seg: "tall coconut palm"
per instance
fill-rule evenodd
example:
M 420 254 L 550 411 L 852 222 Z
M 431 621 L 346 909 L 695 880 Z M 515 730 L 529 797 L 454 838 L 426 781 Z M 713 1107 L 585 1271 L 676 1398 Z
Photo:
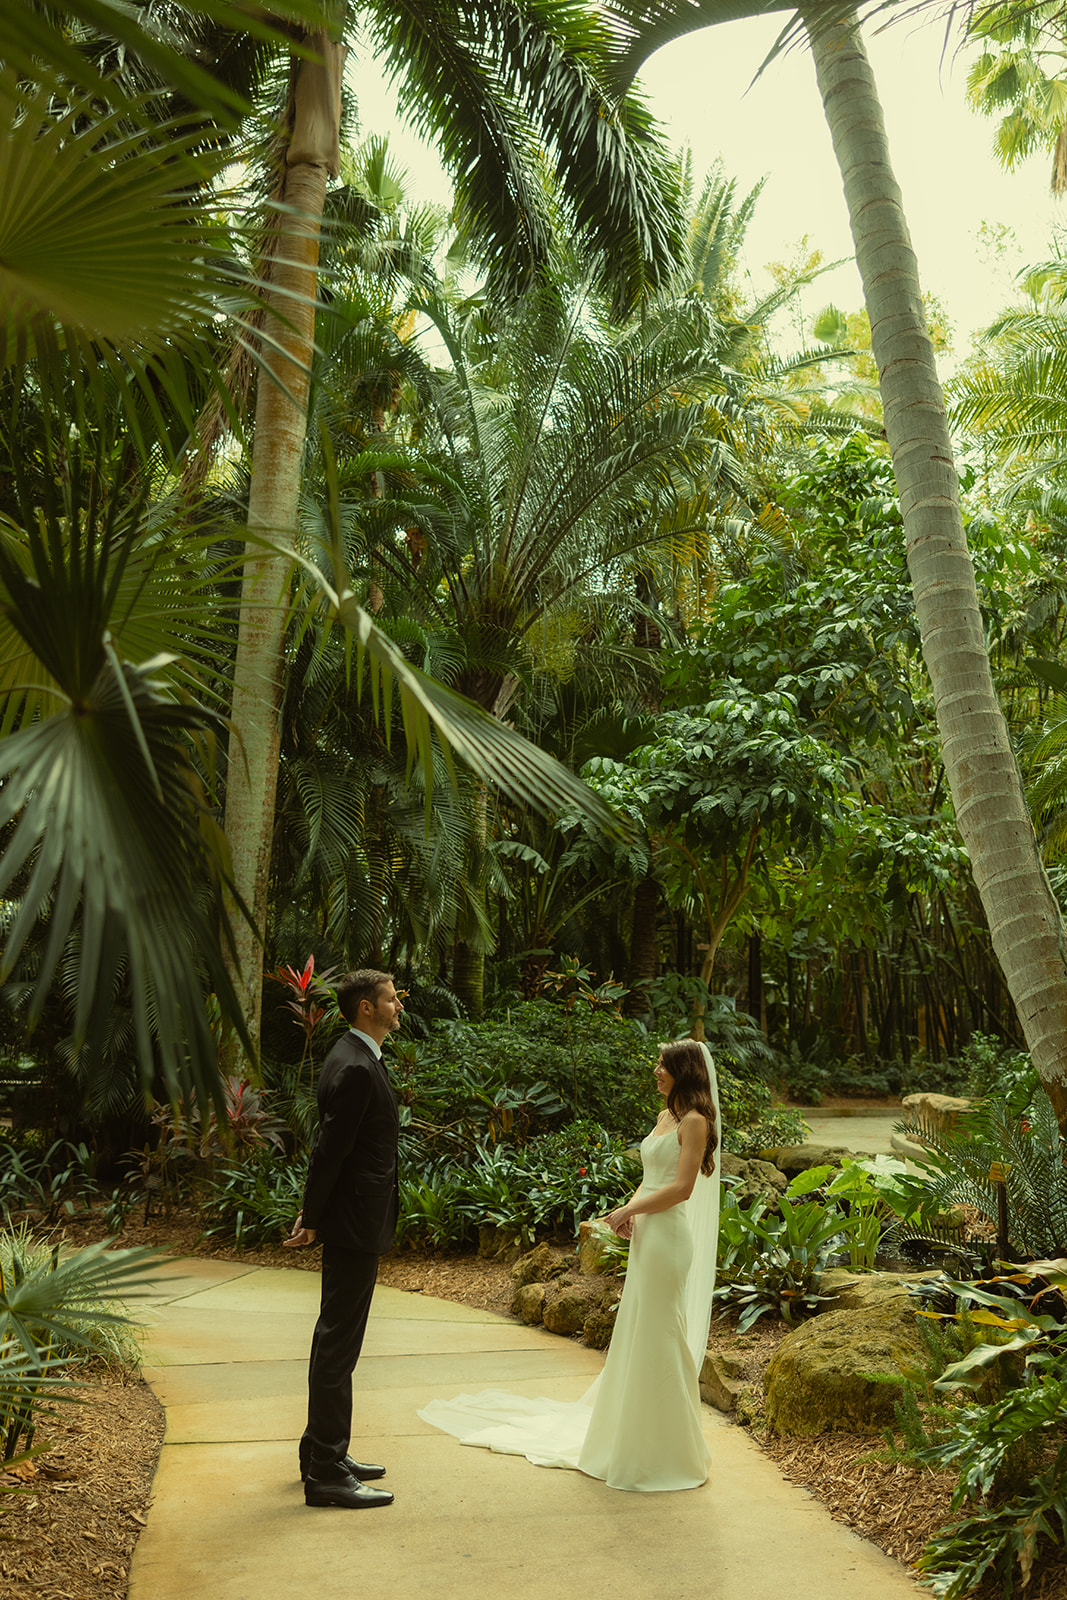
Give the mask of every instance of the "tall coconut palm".
M 960 829 L 967 846 L 993 940 L 1034 1061 L 1062 1123 L 1067 1124 L 1067 962 L 1061 917 L 1043 869 L 1006 726 L 993 684 L 970 556 L 959 507 L 958 486 L 944 404 L 923 312 L 916 264 L 892 167 L 879 100 L 853 6 L 833 0 L 811 0 L 795 13 L 813 52 L 819 88 L 842 176 L 879 370 L 886 429 L 901 501 L 917 618 L 934 693 L 943 757 Z M 772 5 L 739 6 L 731 0 L 625 0 L 614 7 L 626 23 L 618 57 L 624 79 L 660 44 L 704 25 L 780 9 Z

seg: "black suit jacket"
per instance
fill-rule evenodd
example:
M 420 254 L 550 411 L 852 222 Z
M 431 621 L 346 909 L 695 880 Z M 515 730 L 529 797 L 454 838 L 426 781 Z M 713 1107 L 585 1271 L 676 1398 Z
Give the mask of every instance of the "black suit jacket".
M 322 1241 L 353 1250 L 380 1253 L 393 1245 L 398 1211 L 397 1152 L 399 1121 L 396 1100 L 385 1068 L 363 1041 L 349 1031 L 331 1048 L 323 1067 L 318 1085 L 319 1131 L 310 1160 L 302 1210 L 303 1225 L 313 1229 Z

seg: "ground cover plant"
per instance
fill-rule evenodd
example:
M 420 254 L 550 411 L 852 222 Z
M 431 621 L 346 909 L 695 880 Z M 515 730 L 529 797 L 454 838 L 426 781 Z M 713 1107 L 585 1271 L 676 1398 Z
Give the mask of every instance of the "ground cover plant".
M 95 1158 L 86 1144 L 60 1139 L 45 1145 L 39 1137 L 16 1139 L 9 1134 L 5 1137 L 0 1136 L 0 1213 L 7 1221 L 13 1212 L 36 1211 L 48 1226 L 63 1212 L 71 1216 L 78 1208 L 87 1208 L 99 1193 L 95 1177 Z
M 799 1316 L 812 1316 L 828 1298 L 819 1288 L 822 1273 L 854 1225 L 846 1214 L 814 1201 L 796 1204 L 785 1194 L 778 1199 L 774 1212 L 760 1199 L 742 1209 L 727 1189 L 720 1214 L 719 1257 L 715 1295 L 717 1302 L 736 1307 L 740 1313 L 739 1331 L 747 1332 L 761 1316 L 772 1314 L 792 1325 Z

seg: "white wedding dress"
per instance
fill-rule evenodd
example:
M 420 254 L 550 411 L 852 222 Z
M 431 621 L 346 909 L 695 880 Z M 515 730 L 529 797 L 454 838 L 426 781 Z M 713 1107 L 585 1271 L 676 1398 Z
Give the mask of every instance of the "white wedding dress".
M 430 1402 L 417 1415 L 467 1444 L 524 1456 L 538 1466 L 578 1469 L 616 1489 L 646 1492 L 695 1488 L 708 1478 L 709 1456 L 701 1425 L 698 1371 L 706 1348 L 714 1283 L 720 1185 L 717 1143 L 715 1175 L 698 1177 L 690 1200 L 664 1211 L 637 1215 L 624 1288 L 604 1369 L 595 1384 L 580 1400 L 568 1403 L 490 1391 Z M 649 1134 L 642 1143 L 642 1194 L 657 1190 L 676 1177 L 680 1148 L 675 1128 L 663 1135 Z

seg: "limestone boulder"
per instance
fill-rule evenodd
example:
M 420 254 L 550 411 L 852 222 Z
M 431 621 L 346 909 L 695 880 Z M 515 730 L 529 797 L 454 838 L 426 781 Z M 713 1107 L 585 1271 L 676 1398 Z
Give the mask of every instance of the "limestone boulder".
M 836 1431 L 875 1435 L 894 1419 L 894 1405 L 899 1397 L 897 1386 L 877 1379 L 880 1374 L 894 1376 L 921 1356 L 923 1348 L 912 1303 L 906 1295 L 887 1292 L 884 1299 L 873 1295 L 870 1304 L 823 1313 L 800 1325 L 781 1342 L 766 1370 L 764 1381 L 767 1426 L 782 1435 L 807 1436 Z
M 558 1256 L 547 1244 L 543 1242 L 517 1260 L 511 1268 L 512 1280 L 519 1286 L 537 1282 L 543 1283 L 567 1273 L 572 1263 L 567 1257 Z
M 699 1375 L 699 1383 L 701 1399 L 721 1412 L 730 1413 L 734 1411 L 744 1386 L 744 1363 L 742 1359 L 721 1352 L 707 1351 Z
M 545 1327 L 552 1332 L 565 1335 L 582 1333 L 590 1314 L 599 1308 L 604 1289 L 596 1279 L 584 1278 L 569 1275 L 545 1286 L 543 1321 Z
M 903 1101 L 903 1120 L 911 1140 L 918 1140 L 921 1144 L 923 1128 L 931 1128 L 942 1133 L 950 1133 L 956 1130 L 962 1116 L 972 1108 L 973 1102 L 969 1099 L 931 1093 L 917 1093 L 905 1097 Z
M 614 1327 L 618 1301 L 618 1294 L 613 1297 L 603 1296 L 599 1305 L 589 1313 L 583 1325 L 583 1341 L 590 1347 L 596 1349 L 606 1349 L 609 1345 Z
M 618 1255 L 612 1249 L 612 1237 L 609 1232 L 590 1221 L 584 1221 L 580 1224 L 578 1249 L 579 1269 L 582 1274 L 614 1275 L 618 1262 Z
M 738 1181 L 731 1186 L 734 1197 L 739 1205 L 746 1207 L 758 1198 L 772 1205 L 779 1195 L 785 1191 L 788 1181 L 778 1167 L 769 1162 L 757 1159 L 743 1159 L 723 1150 L 721 1157 L 721 1170 L 724 1177 L 734 1178 Z
M 827 1146 L 810 1143 L 800 1145 L 769 1148 L 760 1152 L 764 1161 L 772 1163 L 786 1178 L 787 1183 L 802 1173 L 814 1167 L 825 1165 L 840 1167 L 843 1163 L 843 1158 L 852 1154 L 845 1146 Z
M 518 1286 L 511 1303 L 511 1313 L 527 1325 L 540 1325 L 543 1320 L 546 1286 L 542 1283 L 530 1283 Z

